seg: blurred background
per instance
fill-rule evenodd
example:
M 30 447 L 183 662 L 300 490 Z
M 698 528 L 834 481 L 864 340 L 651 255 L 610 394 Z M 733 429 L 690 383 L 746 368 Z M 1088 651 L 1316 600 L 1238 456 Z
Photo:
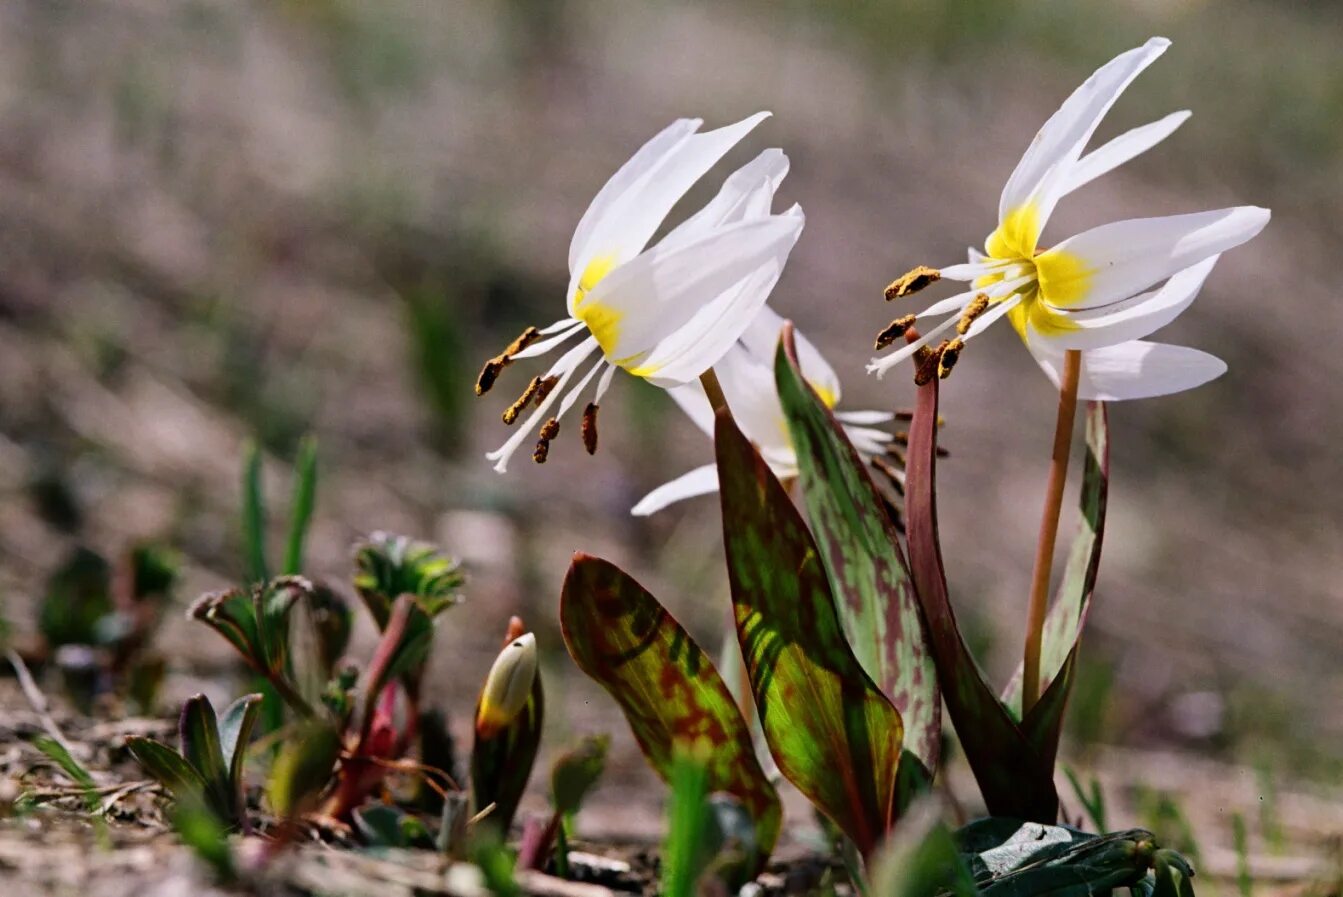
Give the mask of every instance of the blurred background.
M 621 376 L 601 411 L 602 451 L 588 458 L 571 426 L 539 467 L 520 455 L 502 477 L 482 457 L 507 437 L 498 415 L 537 369 L 518 364 L 484 400 L 471 394 L 477 368 L 524 327 L 561 317 L 569 236 L 593 194 L 641 143 L 677 116 L 703 116 L 712 128 L 766 107 L 776 113 L 685 200 L 673 221 L 711 195 L 723 175 L 767 146 L 783 146 L 793 163 L 778 204 L 802 203 L 808 226 L 772 302 L 818 343 L 844 379 L 847 409 L 905 407 L 913 391 L 904 373 L 879 382 L 863 374 L 873 333 L 897 313 L 880 300 L 884 284 L 916 263 L 952 264 L 991 230 L 1000 187 L 1035 131 L 1092 68 L 1157 33 L 1175 44 L 1117 103 L 1096 141 L 1185 107 L 1196 113 L 1168 142 L 1064 202 L 1044 241 L 1108 220 L 1257 203 L 1275 212 L 1264 235 L 1223 259 L 1197 304 L 1161 337 L 1226 357 L 1231 373 L 1196 392 L 1112 408 L 1112 513 L 1082 679 L 1072 709 L 1070 759 L 1133 782 L 1135 807 L 1207 775 L 1227 777 L 1207 818 L 1226 832 L 1221 804 L 1288 788 L 1326 795 L 1343 773 L 1343 513 L 1343 356 L 1331 346 L 1343 327 L 1336 262 L 1343 221 L 1343 8 L 1328 2 L 1125 0 L 1118 2 L 639 2 L 635 0 L 305 0 L 8 0 L 0 5 L 0 597 L 16 640 L 31 632 L 48 576 L 80 544 L 111 555 L 144 538 L 174 545 L 187 565 L 180 603 L 241 577 L 238 470 L 247 438 L 263 445 L 279 533 L 293 455 L 304 433 L 320 440 L 321 478 L 309 566 L 315 575 L 347 583 L 351 542 L 375 528 L 436 540 L 469 564 L 469 604 L 446 619 L 432 689 L 463 715 L 513 612 L 539 632 L 555 694 L 551 746 L 596 727 L 616 734 L 610 800 L 648 778 L 614 706 L 564 656 L 555 617 L 560 581 L 574 549 L 604 555 L 637 575 L 711 647 L 723 639 L 727 596 L 714 498 L 693 500 L 641 521 L 627 511 L 648 489 L 710 459 L 711 445 L 660 392 Z M 1055 404 L 1052 391 L 1009 330 L 973 344 L 944 390 L 943 532 L 955 601 L 993 674 L 1004 678 L 1017 657 Z M 160 635 L 172 670 L 165 704 L 202 687 L 228 691 L 234 662 L 225 643 L 173 613 Z M 661 792 L 640 791 L 655 830 Z

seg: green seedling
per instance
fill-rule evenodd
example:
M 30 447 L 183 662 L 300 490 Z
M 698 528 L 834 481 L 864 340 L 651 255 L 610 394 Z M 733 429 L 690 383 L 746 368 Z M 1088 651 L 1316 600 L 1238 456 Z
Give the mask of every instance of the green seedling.
M 261 709 L 262 695 L 252 694 L 233 701 L 218 718 L 212 705 L 204 695 L 197 695 L 185 702 L 179 720 L 179 747 L 177 751 L 153 739 L 136 736 L 127 739 L 127 748 L 144 769 L 181 803 L 194 803 L 211 812 L 222 827 L 248 829 L 244 783 L 244 773 L 247 745 Z
M 47 736 L 36 736 L 32 741 L 32 745 L 53 761 L 80 787 L 87 812 L 94 821 L 97 840 L 100 847 L 105 850 L 111 850 L 111 843 L 96 783 L 86 768 L 74 757 L 63 743 Z
M 590 790 L 594 787 L 604 770 L 610 739 L 605 735 L 586 737 L 575 747 L 560 755 L 553 763 L 550 776 L 552 815 L 539 836 L 520 853 L 519 864 L 524 868 L 541 868 L 554 847 L 556 871 L 562 877 L 568 878 L 568 841 L 572 830 L 573 820 Z

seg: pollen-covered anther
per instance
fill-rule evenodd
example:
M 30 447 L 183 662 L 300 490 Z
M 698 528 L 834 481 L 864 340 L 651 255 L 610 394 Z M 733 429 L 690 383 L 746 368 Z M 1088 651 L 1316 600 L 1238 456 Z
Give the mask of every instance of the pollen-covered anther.
M 551 442 L 558 436 L 560 428 L 559 421 L 555 418 L 550 418 L 540 428 L 538 441 L 533 453 L 533 459 L 536 464 L 543 464 L 547 460 Z
M 482 368 L 475 386 L 475 392 L 478 396 L 483 395 L 491 389 L 503 369 L 512 363 L 515 356 L 536 341 L 540 335 L 539 329 L 534 326 L 528 326 L 518 337 L 513 340 L 503 352 L 486 362 Z
M 885 299 L 889 301 L 911 295 L 940 280 L 941 274 L 939 270 L 925 266 L 918 266 L 895 280 L 885 290 Z
M 877 335 L 875 342 L 875 349 L 880 350 L 887 347 L 903 336 L 916 321 L 916 315 L 910 314 L 895 319 Z
M 528 326 L 501 354 L 510 358 L 516 355 L 528 347 L 538 339 L 540 335 L 539 329 L 534 326 Z
M 956 326 L 957 333 L 962 336 L 966 335 L 974 322 L 989 307 L 990 299 L 985 293 L 979 293 L 963 310 Z
M 589 455 L 595 455 L 598 447 L 597 414 L 599 407 L 596 403 L 589 402 L 584 409 L 581 422 L 581 436 L 584 447 Z
M 552 375 L 541 380 L 534 395 L 535 404 L 538 408 L 545 400 L 557 385 L 560 379 L 558 376 Z
M 919 352 L 916 356 L 917 365 L 914 380 L 916 386 L 923 386 L 930 382 L 934 377 L 939 375 L 941 367 L 941 358 L 943 353 L 950 344 L 948 340 L 944 340 L 934 349 Z
M 937 374 L 940 379 L 945 379 L 949 376 L 957 361 L 964 346 L 962 339 L 956 338 L 946 343 L 942 348 L 939 354 Z
M 542 383 L 542 378 L 538 376 L 533 378 L 520 397 L 508 408 L 503 412 L 502 419 L 507 426 L 514 423 L 521 412 L 536 395 L 541 387 Z
M 903 481 L 904 473 L 902 466 L 898 467 L 880 456 L 871 458 L 871 465 L 888 480 L 897 494 L 904 496 L 904 486 Z

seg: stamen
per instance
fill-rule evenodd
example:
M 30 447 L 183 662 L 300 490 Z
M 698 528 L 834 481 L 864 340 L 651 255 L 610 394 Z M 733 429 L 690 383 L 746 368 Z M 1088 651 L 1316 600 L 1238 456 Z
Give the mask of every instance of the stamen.
M 891 485 L 899 495 L 904 496 L 904 485 L 902 479 L 904 475 L 903 470 L 881 457 L 872 457 L 871 462 L 872 466 L 889 480 Z
M 544 464 L 547 459 L 551 441 L 555 439 L 558 435 L 560 427 L 557 419 L 552 417 L 545 422 L 540 429 L 538 441 L 534 450 L 533 457 L 534 462 L 538 464 Z
M 597 414 L 599 406 L 595 403 L 589 402 L 585 407 L 582 417 L 581 426 L 581 435 L 584 446 L 589 455 L 595 455 L 598 445 Z
M 889 301 L 911 295 L 940 280 L 942 274 L 936 269 L 925 266 L 918 266 L 891 283 L 885 290 L 885 299 Z
M 520 352 L 537 340 L 541 335 L 539 329 L 533 326 L 529 326 L 516 338 L 509 344 L 503 352 L 486 362 L 482 368 L 475 386 L 475 391 L 478 396 L 483 395 L 491 389 L 502 370 L 513 362 L 513 356 Z
M 502 418 L 505 425 L 512 425 L 519 415 L 538 393 L 543 382 L 540 376 L 533 378 L 519 398 L 508 408 L 503 413 Z
M 965 344 L 959 337 L 944 344 L 940 352 L 937 372 L 940 379 L 945 379 L 949 376 L 957 361 Z
M 918 365 L 915 374 L 914 381 L 916 386 L 923 386 L 930 382 L 940 372 L 940 360 L 943 353 L 949 345 L 949 341 L 944 340 L 934 349 L 928 349 L 925 345 L 915 357 Z
M 912 314 L 900 317 L 894 320 L 876 336 L 875 349 L 880 350 L 887 347 L 903 336 L 916 323 L 916 316 Z
M 550 376 L 543 379 L 539 385 L 535 397 L 535 402 L 538 408 L 543 403 L 553 390 L 560 380 L 560 376 Z
M 963 336 L 967 333 L 975 320 L 989 307 L 990 299 L 986 293 L 980 293 L 964 308 L 956 327 L 957 333 Z

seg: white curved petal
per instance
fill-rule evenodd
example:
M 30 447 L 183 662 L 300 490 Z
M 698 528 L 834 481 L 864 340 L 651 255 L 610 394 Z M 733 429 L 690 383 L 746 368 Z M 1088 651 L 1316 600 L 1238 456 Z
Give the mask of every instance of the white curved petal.
M 702 387 L 699 382 L 692 382 L 684 385 L 666 389 L 668 394 L 691 420 L 697 428 L 712 438 L 715 425 L 715 413 Z
M 719 485 L 716 465 L 707 465 L 694 469 L 655 489 L 638 502 L 630 512 L 635 516 L 648 516 L 676 502 L 688 498 L 712 493 L 718 491 Z
M 568 262 L 571 272 L 580 267 L 578 263 L 585 247 L 596 230 L 619 200 L 643 178 L 653 171 L 703 124 L 702 119 L 678 119 L 648 141 L 612 175 L 595 196 L 576 227 L 569 250 Z
M 742 222 L 714 232 L 682 248 L 663 254 L 657 247 L 613 273 L 592 294 L 590 299 L 619 314 L 619 325 L 606 354 L 634 374 L 663 387 L 690 382 L 716 363 L 742 335 L 768 298 L 805 223 L 800 210 L 795 207 L 790 212 L 761 220 Z
M 1066 317 L 1077 329 L 1049 335 L 1032 332 L 1031 341 L 1045 340 L 1060 349 L 1092 349 L 1140 339 L 1169 324 L 1193 302 L 1220 256 L 1215 255 L 1176 274 L 1159 288 L 1097 311 L 1080 313 Z
M 1083 351 L 1078 397 L 1083 400 L 1116 401 L 1155 397 L 1193 389 L 1215 379 L 1226 371 L 1227 365 L 1219 358 L 1192 348 L 1142 341 L 1133 341 L 1118 345 Z M 1032 354 L 1055 386 L 1059 384 L 1063 353 L 1032 346 Z
M 771 148 L 763 151 L 753 160 L 740 168 L 726 179 L 714 199 L 667 234 L 658 244 L 665 250 L 682 245 L 712 230 L 738 221 L 764 218 L 770 214 L 773 197 L 789 170 L 789 160 L 781 149 Z
M 534 343 L 512 356 L 514 360 L 520 360 L 538 356 L 546 353 L 557 346 L 567 341 L 585 329 L 581 321 L 572 320 L 568 322 L 565 328 L 547 328 L 541 333 L 552 332 L 558 334 Z
M 571 313 L 577 286 L 589 264 L 599 259 L 608 267 L 622 265 L 639 255 L 677 201 L 741 139 L 771 113 L 761 112 L 735 124 L 700 134 L 692 133 L 669 147 L 603 208 L 578 251 L 571 250 L 571 282 L 567 298 Z
M 799 330 L 794 328 L 794 337 L 800 369 L 804 378 L 818 391 L 831 407 L 838 403 L 842 393 L 842 387 L 838 375 L 816 346 Z M 767 305 L 762 307 L 740 338 L 740 342 L 752 357 L 772 371 L 782 329 L 785 319 Z
M 1131 296 L 1183 270 L 1251 239 L 1263 229 L 1271 215 L 1267 209 L 1248 206 L 1182 215 L 1121 221 L 1099 227 L 1070 238 L 1034 258 L 1044 300 L 1057 307 L 1078 310 L 1092 308 Z
M 834 411 L 834 417 L 842 423 L 863 426 L 887 423 L 894 419 L 894 413 L 883 411 L 868 410 L 866 411 Z
M 1129 84 L 1169 46 L 1167 38 L 1153 37 L 1142 46 L 1121 54 L 1097 70 L 1071 95 L 1040 129 L 1005 185 L 1000 199 L 999 224 L 1003 224 L 1014 210 L 1033 202 L 1037 205 L 1037 227 L 1042 230 L 1058 197 L 1057 187 L 1065 178 L 1067 168 L 1076 161 L 1101 120 Z
M 1187 109 L 1170 114 L 1155 122 L 1128 131 L 1082 157 L 1077 162 L 1069 167 L 1060 187 L 1059 198 L 1074 191 L 1150 149 L 1165 139 L 1187 120 L 1191 114 Z

